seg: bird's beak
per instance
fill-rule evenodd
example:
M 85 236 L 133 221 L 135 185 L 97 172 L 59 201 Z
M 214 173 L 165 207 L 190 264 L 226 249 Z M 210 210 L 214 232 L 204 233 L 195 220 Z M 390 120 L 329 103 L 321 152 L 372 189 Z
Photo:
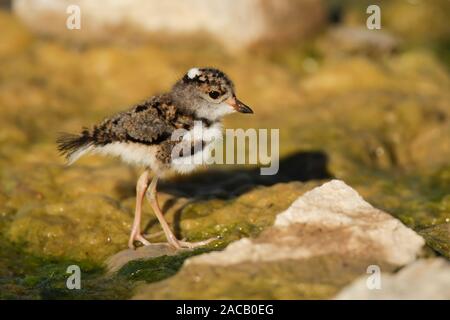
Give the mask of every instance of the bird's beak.
M 240 101 L 234 96 L 231 97 L 224 101 L 237 111 L 241 113 L 253 113 L 253 111 L 251 108 Z

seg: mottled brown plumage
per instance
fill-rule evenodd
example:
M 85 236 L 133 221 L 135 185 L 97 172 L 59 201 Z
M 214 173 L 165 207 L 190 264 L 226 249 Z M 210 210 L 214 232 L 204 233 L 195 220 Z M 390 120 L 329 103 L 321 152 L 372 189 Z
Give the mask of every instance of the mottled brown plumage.
M 178 128 L 190 128 L 194 122 L 194 115 L 183 113 L 175 107 L 174 103 L 169 94 L 154 97 L 133 107 L 129 110 L 115 115 L 110 118 L 104 120 L 101 124 L 94 127 L 92 134 L 92 138 L 94 143 L 102 145 L 116 141 L 121 142 L 136 142 L 146 144 L 153 144 L 158 143 L 169 138 L 173 131 Z

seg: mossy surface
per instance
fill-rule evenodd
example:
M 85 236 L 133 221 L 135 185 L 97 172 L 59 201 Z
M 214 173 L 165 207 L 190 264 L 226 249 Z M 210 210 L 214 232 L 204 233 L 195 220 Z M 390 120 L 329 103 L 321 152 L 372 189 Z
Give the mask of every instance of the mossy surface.
M 209 252 L 214 249 L 200 248 L 192 251 L 183 253 L 173 256 L 169 256 L 165 255 L 160 257 L 146 260 L 138 260 L 130 261 L 117 272 L 117 276 L 126 278 L 127 280 L 136 281 L 144 281 L 150 283 L 160 281 L 176 274 L 183 264 L 186 259 L 193 256 L 204 253 Z
M 124 299 L 132 297 L 130 291 L 133 287 L 133 283 L 118 277 L 114 278 L 104 276 L 104 268 L 101 266 L 90 261 L 73 260 L 58 258 L 49 259 L 30 254 L 26 252 L 16 245 L 0 237 L 0 244 L 2 249 L 0 252 L 0 299 Z M 76 265 L 80 268 L 81 274 L 81 289 L 68 289 L 66 284 L 68 277 L 72 274 L 67 272 L 68 267 L 72 265 Z
M 78 45 L 34 36 L 10 13 L 0 11 L 0 167 L 0 298 L 128 298 L 137 281 L 161 281 L 177 272 L 187 254 L 131 263 L 123 268 L 116 277 L 106 277 L 102 264 L 106 258 L 126 247 L 134 209 L 134 184 L 141 170 L 121 164 L 118 160 L 91 156 L 68 168 L 57 154 L 54 140 L 60 131 L 74 132 L 151 95 L 167 90 L 176 79 L 192 66 L 212 65 L 225 70 L 235 82 L 238 96 L 255 110 L 254 116 L 232 115 L 224 121 L 227 128 L 280 128 L 280 172 L 274 176 L 261 176 L 255 167 L 220 166 L 160 183 L 160 199 L 165 213 L 178 237 L 196 241 L 218 235 L 222 239 L 209 249 L 218 250 L 231 241 L 257 234 L 273 223 L 275 215 L 288 207 L 297 197 L 332 177 L 344 180 L 373 205 L 390 213 L 424 236 L 431 249 L 448 258 L 450 210 L 450 80 L 448 70 L 448 28 L 439 27 L 446 10 L 441 10 L 436 21 L 436 32 L 430 41 L 421 32 L 404 34 L 404 27 L 386 15 L 387 26 L 405 41 L 398 51 L 375 58 L 364 53 L 330 52 L 318 43 L 328 41 L 324 35 L 305 43 L 283 47 L 283 51 L 258 49 L 233 56 L 214 44 L 203 50 L 205 42 L 180 42 L 175 46 L 146 42 L 124 46 L 116 44 Z M 85 284 L 80 292 L 65 290 L 66 269 L 69 263 L 79 264 L 85 271 Z M 157 234 L 161 229 L 147 204 L 143 216 L 148 234 Z M 359 18 L 355 8 L 361 7 L 349 1 L 341 5 L 347 11 L 343 22 L 352 26 Z M 326 297 L 336 290 L 336 286 L 326 284 L 311 293 L 311 297 Z M 290 293 L 275 296 L 300 297 L 301 292 L 291 293 L 288 279 L 277 287 Z M 400 15 L 405 1 L 393 1 L 391 5 Z M 424 20 L 434 10 L 431 6 L 419 15 Z M 164 237 L 158 234 L 152 241 L 164 241 Z M 269 287 L 270 279 L 263 279 L 263 287 Z M 414 14 L 409 6 L 404 13 Z M 323 263 L 318 260 L 313 269 Z
M 303 260 L 281 260 L 276 262 L 242 263 L 230 266 L 191 265 L 182 269 L 176 276 L 157 283 L 142 285 L 136 289 L 135 299 L 324 299 L 331 298 L 345 285 L 358 276 L 365 273 L 365 268 L 360 267 L 376 263 L 386 271 L 394 269 L 390 266 L 378 261 L 365 260 L 354 257 L 350 262 L 347 257 L 335 255 L 326 255 Z

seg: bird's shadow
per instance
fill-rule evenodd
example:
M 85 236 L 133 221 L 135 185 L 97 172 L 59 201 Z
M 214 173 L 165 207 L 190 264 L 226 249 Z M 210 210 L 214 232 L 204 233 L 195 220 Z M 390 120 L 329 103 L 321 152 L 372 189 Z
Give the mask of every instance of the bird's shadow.
M 193 199 L 185 204 L 175 212 L 174 219 L 174 227 L 176 235 L 180 237 L 180 226 L 181 214 L 185 206 L 195 201 L 214 198 L 225 199 L 231 199 L 239 196 L 259 186 L 270 186 L 279 183 L 295 181 L 305 181 L 332 178 L 327 168 L 328 162 L 328 156 L 322 151 L 311 151 L 309 152 L 298 152 L 290 155 L 284 158 L 280 159 L 278 172 L 273 175 L 261 175 L 260 168 L 247 168 L 243 167 L 235 168 L 214 168 L 196 173 L 186 176 L 181 176 L 169 181 L 162 181 L 157 190 L 176 196 L 165 202 L 162 212 L 167 212 L 176 202 L 178 197 L 185 197 Z M 154 225 L 158 223 L 157 219 L 152 219 L 145 228 L 144 232 L 150 230 Z
M 186 176 L 180 176 L 173 180 L 160 182 L 159 190 L 173 195 L 201 199 L 215 198 L 226 199 L 237 197 L 245 193 L 258 186 L 270 186 L 281 182 L 304 181 L 330 178 L 331 176 L 327 169 L 328 159 L 327 155 L 321 151 L 315 151 L 311 152 L 298 152 L 281 159 L 279 163 L 279 170 L 273 175 L 262 175 L 259 167 L 247 168 L 243 167 L 233 168 L 214 168 L 196 173 Z

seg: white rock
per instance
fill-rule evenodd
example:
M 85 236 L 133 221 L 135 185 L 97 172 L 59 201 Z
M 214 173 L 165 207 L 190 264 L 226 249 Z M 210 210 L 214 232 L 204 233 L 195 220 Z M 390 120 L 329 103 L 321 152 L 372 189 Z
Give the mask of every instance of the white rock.
M 342 290 L 335 298 L 340 300 L 365 299 L 363 300 L 393 299 L 399 299 L 403 300 L 414 299 L 437 299 L 450 300 L 450 262 L 442 258 L 435 258 L 437 259 L 421 260 L 417 261 L 412 264 L 405 267 L 395 274 L 381 274 L 380 288 L 369 290 L 367 284 L 367 276 L 363 276 Z
M 329 226 L 349 226 L 353 224 L 359 224 L 361 219 L 373 214 L 375 210 L 370 204 L 363 200 L 361 196 L 353 189 L 347 186 L 344 182 L 337 180 L 332 181 L 314 189 L 306 193 L 295 201 L 287 210 L 276 217 L 275 226 L 287 226 L 294 223 L 317 223 Z
M 251 44 L 267 38 L 275 39 L 289 37 L 298 39 L 318 29 L 325 22 L 325 11 L 321 2 L 317 0 L 278 0 L 274 1 L 260 0 L 163 0 L 104 0 L 100 1 L 84 0 L 14 0 L 13 5 L 14 12 L 33 29 L 40 32 L 55 34 L 62 34 L 65 30 L 65 22 L 68 16 L 65 9 L 70 5 L 78 5 L 81 9 L 81 29 L 74 33 L 65 33 L 69 35 L 92 37 L 110 35 L 111 31 L 129 27 L 134 30 L 146 33 L 164 32 L 178 34 L 185 34 L 205 31 L 214 36 L 213 38 L 233 49 Z
M 197 263 L 220 265 L 230 265 L 245 262 L 272 261 L 287 259 L 299 259 L 328 254 L 337 254 L 352 257 L 366 258 L 385 262 L 395 266 L 402 266 L 415 260 L 425 242 L 422 237 L 402 224 L 399 220 L 386 213 L 374 208 L 360 197 L 357 192 L 340 180 L 333 180 L 304 194 L 300 197 L 285 211 L 278 215 L 274 226 L 265 231 L 256 239 L 242 239 L 231 244 L 223 251 L 204 254 L 187 260 L 186 264 Z

